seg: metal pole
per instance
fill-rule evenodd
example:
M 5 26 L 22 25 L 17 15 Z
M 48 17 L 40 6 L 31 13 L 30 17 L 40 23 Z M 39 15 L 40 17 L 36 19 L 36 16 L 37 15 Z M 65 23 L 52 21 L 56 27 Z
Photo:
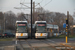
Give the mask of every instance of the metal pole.
M 31 1 L 31 40 L 32 38 L 32 0 Z
M 65 40 L 66 38 L 66 43 L 68 43 L 68 36 L 67 38 L 68 30 L 68 19 L 66 17 L 66 36 Z
M 54 36 L 54 23 L 53 25 L 53 29 L 52 36 Z
M 53 31 L 51 27 L 51 36 L 53 36 L 52 30 Z
M 33 2 L 33 25 L 34 23 L 34 19 L 35 7 L 35 2 Z
M 69 31 L 69 11 L 67 11 L 67 15 L 66 22 L 66 43 L 68 43 Z
M 67 11 L 67 15 L 68 25 L 68 31 L 67 29 L 68 33 L 67 35 L 69 38 L 69 11 Z
M 4 33 L 5 31 L 5 12 L 4 14 Z

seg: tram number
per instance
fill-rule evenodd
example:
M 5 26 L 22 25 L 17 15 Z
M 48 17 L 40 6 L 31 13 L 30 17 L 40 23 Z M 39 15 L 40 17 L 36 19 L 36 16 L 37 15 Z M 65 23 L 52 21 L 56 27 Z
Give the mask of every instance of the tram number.
M 21 33 L 21 36 L 23 36 L 23 33 Z
M 42 36 L 42 32 L 41 35 L 39 36 Z

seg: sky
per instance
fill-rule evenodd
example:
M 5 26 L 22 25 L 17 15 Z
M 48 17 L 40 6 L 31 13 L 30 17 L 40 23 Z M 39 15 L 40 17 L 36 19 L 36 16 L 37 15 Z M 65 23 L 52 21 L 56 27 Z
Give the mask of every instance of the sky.
M 67 11 L 69 11 L 69 14 L 73 15 L 74 12 L 75 12 L 75 0 L 52 0 L 52 1 L 51 0 L 32 0 L 35 1 L 36 5 L 37 5 L 37 3 L 40 3 L 40 5 L 46 10 L 50 11 L 50 12 L 60 12 L 60 13 L 63 13 L 67 15 Z M 14 7 L 23 7 L 28 8 L 22 5 L 20 3 L 24 3 L 26 5 L 30 7 L 30 4 L 27 4 L 27 3 L 30 3 L 31 0 L 0 0 L 0 11 L 2 11 L 2 12 L 13 11 L 16 14 L 20 12 L 24 12 L 25 14 L 30 13 L 30 9 L 29 8 L 28 9 L 16 9 Z M 36 8 L 41 6 L 36 6 Z M 45 4 L 47 4 L 46 7 Z M 51 2 L 50 1 L 51 1 Z M 41 3 L 40 2 L 41 2 Z M 49 2 L 50 2 L 50 3 Z M 48 4 L 47 3 L 48 3 Z

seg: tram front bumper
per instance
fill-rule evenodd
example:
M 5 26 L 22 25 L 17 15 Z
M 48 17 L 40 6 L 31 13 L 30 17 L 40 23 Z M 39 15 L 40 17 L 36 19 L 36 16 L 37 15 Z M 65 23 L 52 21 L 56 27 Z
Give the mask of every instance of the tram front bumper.
M 28 36 L 16 36 L 16 38 L 28 38 Z
M 47 38 L 47 36 L 37 36 L 34 38 Z

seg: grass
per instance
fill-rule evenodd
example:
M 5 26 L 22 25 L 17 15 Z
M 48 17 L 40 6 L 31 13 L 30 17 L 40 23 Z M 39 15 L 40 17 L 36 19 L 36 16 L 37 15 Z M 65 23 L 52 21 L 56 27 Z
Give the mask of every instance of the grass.
M 65 35 L 61 35 L 57 37 L 49 37 L 49 39 L 56 39 L 65 38 L 67 36 Z M 11 41 L 16 37 L 12 38 L 0 38 L 0 41 Z M 75 38 L 75 35 L 69 35 L 68 39 L 69 38 Z
M 0 41 L 11 41 L 15 38 L 0 38 Z
M 49 39 L 56 39 L 65 38 L 67 36 L 65 35 L 61 35 L 57 37 L 49 37 Z M 69 38 L 75 38 L 75 35 L 69 35 L 68 39 Z
M 69 38 L 75 38 L 75 35 L 69 35 Z

